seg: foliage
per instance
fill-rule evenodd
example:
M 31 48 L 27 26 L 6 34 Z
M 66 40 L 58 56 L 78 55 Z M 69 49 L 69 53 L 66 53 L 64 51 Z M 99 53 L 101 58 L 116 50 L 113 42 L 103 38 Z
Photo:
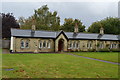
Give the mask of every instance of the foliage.
M 74 32 L 74 28 L 76 23 L 77 23 L 79 32 L 84 32 L 85 30 L 85 26 L 81 24 L 83 23 L 78 19 L 73 20 L 72 18 L 66 18 L 64 19 L 64 23 L 61 28 L 61 29 L 68 32 Z
M 100 52 L 106 52 L 110 51 L 109 48 L 102 48 L 104 49 L 99 49 Z
M 110 51 L 115 52 L 120 52 L 120 49 L 110 49 Z
M 24 29 L 31 29 L 31 26 L 34 24 L 35 25 L 37 30 L 45 30 L 58 31 L 60 28 L 60 18 L 57 14 L 57 11 L 54 11 L 53 13 L 49 11 L 49 7 L 48 9 L 47 5 L 43 5 L 42 7 L 37 9 L 38 10 L 34 10 L 34 14 L 27 19 L 23 18 L 25 17 L 20 17 L 19 20 L 20 25 L 21 23 L 21 28 Z
M 88 49 L 89 52 L 95 52 L 97 50 L 93 49 Z
M 63 25 L 60 25 L 60 18 L 57 14 L 57 11 L 51 12 L 50 12 L 48 7 L 46 6 L 48 5 L 43 5 L 43 6 L 39 8 L 36 10 L 34 10 L 34 14 L 28 18 L 26 20 L 24 17 L 20 17 L 19 20 L 20 25 L 21 23 L 21 28 L 24 29 L 31 29 L 32 24 L 35 24 L 36 25 L 36 29 L 39 30 L 44 30 L 57 31 L 62 29 L 62 30 L 66 31 L 73 32 L 74 30 L 75 23 L 77 23 L 79 28 L 79 32 L 81 32 L 85 31 L 85 26 L 81 24 L 83 23 L 78 19 L 73 20 L 72 18 L 67 18 L 69 19 L 65 18 L 64 21 L 65 21 Z
M 79 57 L 76 57 L 71 55 L 61 54 L 53 54 L 49 53 L 51 54 L 2 54 L 3 59 L 2 62 L 3 62 L 2 67 L 2 78 L 118 78 L 118 65 L 109 63 L 106 63 L 98 61 L 88 59 Z M 106 59 L 108 58 L 112 60 L 116 59 L 118 57 L 113 57 L 118 55 L 111 53 L 113 54 L 108 55 L 100 54 L 96 57 L 103 56 L 105 56 L 102 58 Z M 9 68 L 13 68 L 15 70 L 9 71 L 4 70 Z M 96 55 L 98 55 L 93 53 L 94 56 Z M 90 54 L 91 56 L 92 54 L 92 53 Z M 81 55 L 81 52 L 80 53 Z
M 107 34 L 120 34 L 120 18 L 119 18 L 108 17 L 100 21 L 95 22 L 88 28 L 88 32 L 95 33 L 99 33 L 100 28 L 103 27 L 104 29 L 104 33 Z
M 11 37 L 11 33 L 10 29 L 13 28 L 19 28 L 19 25 L 15 19 L 15 18 L 12 13 L 6 13 L 8 14 L 2 13 L 1 12 L 2 18 L 2 38 L 10 38 Z

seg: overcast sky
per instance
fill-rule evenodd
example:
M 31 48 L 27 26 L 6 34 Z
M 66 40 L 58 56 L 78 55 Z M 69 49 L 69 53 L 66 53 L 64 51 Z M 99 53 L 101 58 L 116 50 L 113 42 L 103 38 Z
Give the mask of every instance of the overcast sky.
M 47 4 L 49 8 L 49 10 L 53 12 L 53 11 L 57 11 L 59 16 L 60 16 L 61 22 L 62 25 L 64 22 L 64 18 L 67 18 L 80 19 L 86 27 L 87 29 L 93 22 L 98 21 L 105 18 L 110 16 L 114 17 L 118 17 L 118 2 L 111 2 L 107 1 L 109 2 L 2 2 L 2 12 L 5 13 L 9 13 L 7 12 L 13 13 L 13 14 L 17 19 L 22 16 L 26 18 L 32 15 L 33 15 L 34 11 L 34 9 L 38 9 L 39 8 L 43 5 Z

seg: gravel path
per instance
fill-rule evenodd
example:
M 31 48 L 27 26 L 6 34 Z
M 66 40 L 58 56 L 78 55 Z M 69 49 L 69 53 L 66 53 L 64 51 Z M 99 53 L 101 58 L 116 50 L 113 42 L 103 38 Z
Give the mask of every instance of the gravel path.
M 120 63 L 112 62 L 103 60 L 91 58 L 82 56 L 76 55 L 69 53 L 66 54 L 71 55 L 78 57 L 87 58 L 85 59 L 90 59 L 103 62 L 114 64 L 120 65 Z

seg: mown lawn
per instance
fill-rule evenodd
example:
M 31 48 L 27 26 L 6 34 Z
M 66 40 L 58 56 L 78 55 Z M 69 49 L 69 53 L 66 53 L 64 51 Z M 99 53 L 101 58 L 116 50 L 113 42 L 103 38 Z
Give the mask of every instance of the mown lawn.
M 93 60 L 83 58 L 70 55 L 64 54 L 3 54 L 3 55 L 2 76 L 4 78 L 118 78 L 118 65 L 114 64 L 107 63 Z M 15 70 L 9 71 L 6 70 L 4 69 L 8 69 L 11 68 Z
M 117 52 L 72 52 L 72 54 L 83 56 L 97 59 L 109 61 L 114 62 L 119 62 L 118 58 L 118 54 L 120 53 Z

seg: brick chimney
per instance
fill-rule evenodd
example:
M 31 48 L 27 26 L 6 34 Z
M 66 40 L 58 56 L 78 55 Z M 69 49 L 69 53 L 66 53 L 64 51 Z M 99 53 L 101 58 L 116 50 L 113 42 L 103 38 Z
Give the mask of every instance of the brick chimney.
M 104 28 L 102 26 L 100 29 L 100 34 L 102 34 L 103 36 L 104 32 Z
M 34 24 L 32 26 L 32 30 L 36 30 L 36 28 Z
M 35 21 L 33 18 L 32 23 L 32 30 L 36 30 Z
M 35 23 L 34 18 L 32 22 L 31 33 L 32 38 L 33 37 L 35 33 L 36 27 L 35 28 Z
M 75 23 L 74 32 L 74 33 L 78 33 L 78 27 L 77 23 Z

